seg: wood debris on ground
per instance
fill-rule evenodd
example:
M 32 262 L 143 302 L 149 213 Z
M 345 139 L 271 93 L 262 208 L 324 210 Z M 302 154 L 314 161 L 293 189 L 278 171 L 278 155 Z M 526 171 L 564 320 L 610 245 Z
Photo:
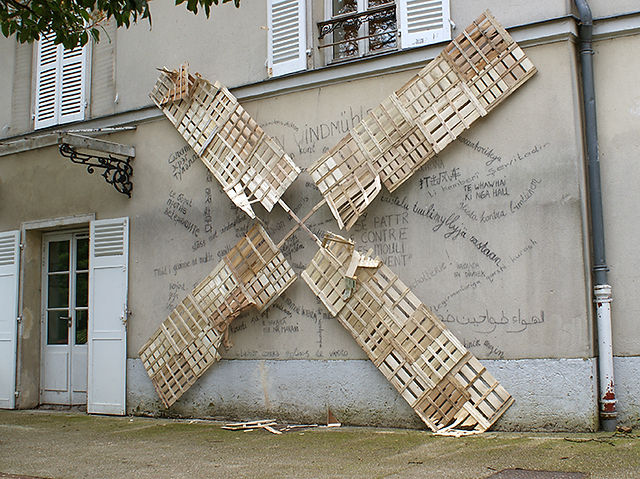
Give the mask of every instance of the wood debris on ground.
M 331 425 L 323 426 L 316 424 L 279 424 L 273 419 L 266 420 L 260 420 L 244 422 L 238 422 L 225 424 L 222 429 L 237 431 L 245 431 L 245 432 L 259 429 L 263 429 L 273 434 L 280 435 L 287 432 L 304 430 L 313 428 L 326 427 L 336 427 L 336 425 Z
M 275 419 L 256 420 L 252 421 L 228 423 L 221 427 L 222 429 L 238 431 L 250 431 L 259 429 L 263 429 L 277 435 L 287 432 L 298 431 L 315 428 L 332 428 L 341 427 L 341 423 L 337 419 L 329 407 L 327 407 L 327 425 L 311 424 L 278 424 Z

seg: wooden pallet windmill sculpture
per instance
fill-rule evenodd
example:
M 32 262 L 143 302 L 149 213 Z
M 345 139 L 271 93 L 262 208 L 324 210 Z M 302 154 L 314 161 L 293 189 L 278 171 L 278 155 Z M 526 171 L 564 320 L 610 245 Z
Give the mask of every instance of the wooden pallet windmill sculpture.
M 141 358 L 163 403 L 169 408 L 219 357 L 229 323 L 248 308 L 264 311 L 296 278 L 279 249 L 297 228 L 302 227 L 320 247 L 302 275 L 310 289 L 349 332 L 371 360 L 430 429 L 441 434 L 458 435 L 484 432 L 513 404 L 513 398 L 444 325 L 381 260 L 358 252 L 353 241 L 329 232 L 321 242 L 304 224 L 306 220 L 326 202 L 341 229 L 349 229 L 381 190 L 381 184 L 392 192 L 479 118 L 485 116 L 536 72 L 535 67 L 506 31 L 488 12 L 482 14 L 411 80 L 376 107 L 338 143 L 307 170 L 324 198 L 300 221 L 280 198 L 301 171 L 273 140 L 269 138 L 225 88 L 188 73 L 183 67 L 176 71 L 163 70 L 151 97 L 201 158 L 234 203 L 254 219 L 251 203 L 258 201 L 269 211 L 279 203 L 298 224 L 277 246 L 258 223 L 172 313 L 140 351 Z

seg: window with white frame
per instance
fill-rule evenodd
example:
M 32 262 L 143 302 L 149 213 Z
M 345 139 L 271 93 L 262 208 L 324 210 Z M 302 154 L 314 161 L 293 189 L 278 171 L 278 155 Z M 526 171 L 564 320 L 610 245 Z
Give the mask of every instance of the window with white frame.
M 325 8 L 328 13 L 329 20 L 320 23 L 320 39 L 328 39 L 320 47 L 329 49 L 331 59 L 338 60 L 357 57 L 386 50 L 396 49 L 398 44 L 396 13 L 396 5 L 394 0 L 326 0 Z
M 450 40 L 451 36 L 449 21 L 449 0 L 325 0 L 325 21 L 318 22 L 320 48 L 325 50 L 328 62 L 355 58 L 387 51 L 415 47 Z
M 87 93 L 88 45 L 69 50 L 64 48 L 61 44 L 55 45 L 52 38 L 47 38 L 43 36 L 37 43 L 34 119 L 34 127 L 37 129 L 84 119 L 85 115 Z

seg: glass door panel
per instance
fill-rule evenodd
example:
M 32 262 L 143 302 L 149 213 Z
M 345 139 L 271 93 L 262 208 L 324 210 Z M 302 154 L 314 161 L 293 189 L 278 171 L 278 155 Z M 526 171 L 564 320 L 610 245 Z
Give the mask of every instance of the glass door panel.
M 48 242 L 47 260 L 48 264 L 46 281 L 47 309 L 46 315 L 47 323 L 47 345 L 59 345 L 68 344 L 68 331 L 70 324 L 69 308 L 70 302 L 70 273 L 70 248 L 71 244 L 69 240 Z
M 88 238 L 76 237 L 76 244 L 75 298 L 75 312 L 74 317 L 75 335 L 75 345 L 85 345 L 87 341 L 88 311 L 88 292 L 89 242 Z
M 76 233 L 73 237 L 72 259 L 73 267 L 71 273 L 73 277 L 72 281 L 73 285 L 71 308 L 72 316 L 72 328 L 71 332 L 73 339 L 71 347 L 71 398 L 73 404 L 86 404 L 87 378 L 87 366 L 88 352 L 87 341 L 88 323 L 89 259 L 89 242 L 88 233 Z
M 42 363 L 42 393 L 41 402 L 55 404 L 86 404 L 87 365 L 88 297 L 88 267 L 89 247 L 88 232 L 79 232 L 48 234 L 44 236 L 43 301 L 43 315 L 44 327 Z
M 64 345 L 68 344 L 69 319 L 68 310 L 56 310 L 54 311 L 48 311 L 47 316 L 48 325 L 47 330 L 47 345 Z

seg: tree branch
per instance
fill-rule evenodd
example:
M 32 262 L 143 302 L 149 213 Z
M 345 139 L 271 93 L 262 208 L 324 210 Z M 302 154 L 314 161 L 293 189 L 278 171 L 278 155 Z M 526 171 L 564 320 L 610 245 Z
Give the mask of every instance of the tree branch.
M 33 15 L 38 15 L 28 6 L 31 2 L 31 0 L 29 0 L 24 4 L 16 0 L 0 0 L 0 3 L 4 3 L 6 5 L 13 5 L 16 10 L 17 13 L 21 10 L 26 10 L 32 14 Z

